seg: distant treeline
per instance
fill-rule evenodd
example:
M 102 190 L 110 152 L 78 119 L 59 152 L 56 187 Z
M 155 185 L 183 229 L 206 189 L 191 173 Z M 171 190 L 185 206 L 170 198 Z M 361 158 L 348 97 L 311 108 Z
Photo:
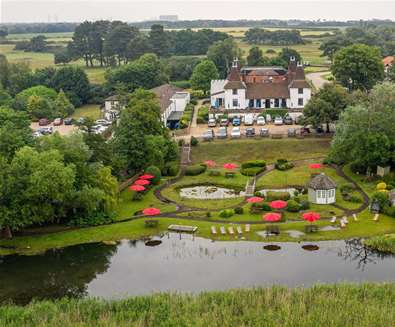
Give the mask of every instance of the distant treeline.
M 250 44 L 273 45 L 287 45 L 304 44 L 305 42 L 301 36 L 300 31 L 296 30 L 278 30 L 272 31 L 259 28 L 250 28 L 245 34 L 244 40 Z
M 307 28 L 313 30 L 314 28 L 333 27 L 338 27 L 357 26 L 363 24 L 386 25 L 395 24 L 395 22 L 390 20 L 376 20 L 362 21 L 358 20 L 342 21 L 323 21 L 301 20 L 286 20 L 266 19 L 264 20 L 182 20 L 173 22 L 159 21 L 149 21 L 130 23 L 131 26 L 133 26 L 144 29 L 148 29 L 154 24 L 160 24 L 167 28 L 175 29 L 180 28 L 210 28 L 233 27 L 274 27 L 297 28 Z M 10 34 L 37 33 L 74 32 L 75 28 L 81 23 L 9 23 L 5 24 L 0 24 L 0 29 L 5 26 Z

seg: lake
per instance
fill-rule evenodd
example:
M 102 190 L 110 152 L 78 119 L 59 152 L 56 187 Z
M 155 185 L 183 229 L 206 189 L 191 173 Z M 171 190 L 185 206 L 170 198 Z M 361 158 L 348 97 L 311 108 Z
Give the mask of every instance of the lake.
M 378 253 L 364 248 L 359 240 L 290 243 L 279 243 L 271 244 L 259 242 L 216 242 L 190 235 L 170 233 L 165 235 L 148 246 L 142 241 L 122 241 L 115 245 L 107 245 L 100 243 L 80 245 L 48 251 L 44 254 L 31 256 L 8 256 L 0 258 L 0 301 L 12 300 L 23 305 L 33 298 L 44 299 L 56 299 L 64 296 L 79 297 L 91 296 L 107 298 L 118 298 L 126 296 L 148 294 L 167 291 L 196 292 L 207 290 L 221 290 L 244 287 L 265 286 L 276 284 L 291 286 L 307 286 L 317 283 L 323 283 L 373 281 L 395 281 L 395 257 Z

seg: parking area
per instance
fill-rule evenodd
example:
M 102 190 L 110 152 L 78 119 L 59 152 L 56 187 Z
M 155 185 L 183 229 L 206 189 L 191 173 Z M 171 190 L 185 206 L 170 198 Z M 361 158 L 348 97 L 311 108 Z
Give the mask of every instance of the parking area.
M 45 127 L 52 127 L 53 132 L 59 132 L 60 135 L 68 135 L 78 129 L 78 127 L 74 125 L 65 125 L 63 124 L 58 126 L 54 126 L 53 122 L 45 126 L 39 126 L 39 123 L 37 122 L 32 122 L 30 126 L 33 131 L 36 131 L 40 129 L 38 128 Z

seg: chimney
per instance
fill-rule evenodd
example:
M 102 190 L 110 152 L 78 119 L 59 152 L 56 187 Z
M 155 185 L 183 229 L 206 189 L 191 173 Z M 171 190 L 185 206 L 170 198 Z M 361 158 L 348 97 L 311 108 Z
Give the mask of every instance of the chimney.
M 232 67 L 235 68 L 239 68 L 239 61 L 237 57 L 236 56 L 233 60 Z
M 303 63 L 299 62 L 297 62 L 297 67 L 303 67 Z
M 295 56 L 291 56 L 290 58 L 290 62 L 295 62 L 296 60 Z

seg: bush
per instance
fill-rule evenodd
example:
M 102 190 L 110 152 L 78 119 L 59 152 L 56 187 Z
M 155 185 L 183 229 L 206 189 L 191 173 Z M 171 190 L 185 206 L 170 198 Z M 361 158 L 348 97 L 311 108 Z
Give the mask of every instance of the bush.
M 293 200 L 289 200 L 287 203 L 287 208 L 286 210 L 290 212 L 298 212 L 300 209 L 300 204 L 297 202 Z
M 143 198 L 143 193 L 141 192 L 133 192 L 132 199 L 132 201 L 141 201 Z
M 251 209 L 250 212 L 253 213 L 257 213 L 262 211 L 266 211 L 267 212 L 272 210 L 268 203 L 262 202 L 260 203 L 254 203 L 251 205 Z
M 198 139 L 196 137 L 192 136 L 191 139 L 191 143 L 190 141 L 191 145 L 192 146 L 197 146 L 199 143 Z
M 167 176 L 177 176 L 177 175 L 179 171 L 179 163 L 176 161 L 171 161 L 166 163 L 164 168 L 162 170 L 162 175 Z
M 290 194 L 287 192 L 282 192 L 268 191 L 267 194 L 266 198 L 268 201 L 272 201 L 279 200 L 288 201 L 290 198 Z
M 209 218 L 211 217 L 211 212 L 206 212 L 206 217 Z
M 363 201 L 363 200 L 360 196 L 356 195 L 351 195 L 347 201 L 354 203 L 362 203 Z
M 219 216 L 222 218 L 229 218 L 234 215 L 234 211 L 230 209 L 227 209 L 220 211 Z
M 359 162 L 354 162 L 350 164 L 350 168 L 353 173 L 359 174 L 363 174 L 365 173 L 367 169 L 366 166 Z
M 275 168 L 278 170 L 283 171 L 288 170 L 294 167 L 294 164 L 285 159 L 278 159 L 275 164 Z
M 263 167 L 253 167 L 249 168 L 242 168 L 240 171 L 242 175 L 247 176 L 254 176 L 259 174 L 265 170 L 265 168 Z
M 194 98 L 190 100 L 190 104 L 195 105 L 197 105 L 198 102 L 196 98 L 195 100 Z
M 221 176 L 221 172 L 217 170 L 209 170 L 209 176 Z
M 377 201 L 379 204 L 382 211 L 383 209 L 383 208 L 389 205 L 389 198 L 388 194 L 384 192 L 379 191 L 374 193 L 373 192 L 372 198 L 372 202 Z
M 301 201 L 300 204 L 300 210 L 308 210 L 310 207 L 310 202 L 308 201 Z
M 235 214 L 243 214 L 244 213 L 244 209 L 241 207 L 236 207 L 234 210 Z
M 387 205 L 383 209 L 383 213 L 391 217 L 395 218 L 395 206 L 391 206 L 391 207 Z
M 209 118 L 209 108 L 205 106 L 204 106 L 200 108 L 198 112 L 198 118 L 197 116 L 198 121 L 196 122 L 201 123 L 207 123 Z
M 76 217 L 69 221 L 67 225 L 74 226 L 84 227 L 91 226 L 95 226 L 109 224 L 114 222 L 115 220 L 113 215 L 108 215 L 104 213 L 100 212 L 97 212 L 97 213 L 91 216 L 87 217 Z
M 387 184 L 385 182 L 381 182 L 377 184 L 376 189 L 376 190 L 380 191 L 382 190 L 386 190 L 387 188 Z
M 151 180 L 152 184 L 159 184 L 160 181 L 162 176 L 161 177 L 161 172 L 159 168 L 155 166 L 150 166 L 146 168 L 145 171 L 146 174 L 149 174 L 154 176 L 155 177 Z
M 179 139 L 178 141 L 178 145 L 181 147 L 185 144 L 185 140 L 183 139 Z
M 266 166 L 266 162 L 263 160 L 252 160 L 254 161 L 250 161 L 244 162 L 242 163 L 241 168 L 244 169 L 258 167 L 265 168 Z
M 343 193 L 348 193 L 353 191 L 354 189 L 355 191 L 355 187 L 354 185 L 350 183 L 345 183 L 347 184 L 342 184 L 340 187 L 340 191 L 343 195 Z
M 182 81 L 173 81 L 171 84 L 179 88 L 185 89 L 189 89 L 191 86 L 190 82 L 185 80 L 180 80 Z
M 201 174 L 205 172 L 207 168 L 205 165 L 203 165 L 199 164 L 199 165 L 188 166 L 186 169 L 185 174 L 188 176 L 196 176 Z

